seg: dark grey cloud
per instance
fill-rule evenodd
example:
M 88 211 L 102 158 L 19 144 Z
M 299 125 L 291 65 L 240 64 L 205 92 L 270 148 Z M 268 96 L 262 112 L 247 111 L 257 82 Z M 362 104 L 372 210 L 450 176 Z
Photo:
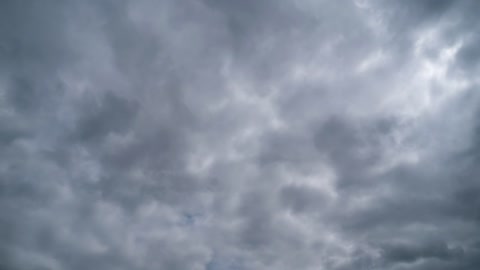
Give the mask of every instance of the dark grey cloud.
M 0 8 L 0 269 L 9 269 L 305 269 L 384 269 L 388 270 L 475 269 L 480 268 L 480 226 L 479 137 L 477 79 L 478 5 L 476 1 L 292 1 L 240 1 L 218 0 L 190 1 L 51 1 L 2 1 Z

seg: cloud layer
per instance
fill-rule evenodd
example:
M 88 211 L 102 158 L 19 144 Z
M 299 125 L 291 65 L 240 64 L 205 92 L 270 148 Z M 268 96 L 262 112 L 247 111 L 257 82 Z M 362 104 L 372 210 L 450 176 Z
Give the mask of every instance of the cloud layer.
M 0 269 L 193 269 L 218 270 L 223 269 L 434 270 L 480 269 L 480 137 L 478 89 L 480 6 L 475 0 L 445 1 L 285 1 L 188 0 L 14 1 L 6 0 L 0 3 Z

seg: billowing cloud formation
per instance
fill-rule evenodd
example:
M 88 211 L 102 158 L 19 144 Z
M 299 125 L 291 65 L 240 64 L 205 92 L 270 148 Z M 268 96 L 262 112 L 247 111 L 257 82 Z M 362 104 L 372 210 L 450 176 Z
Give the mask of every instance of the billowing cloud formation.
M 454 269 L 475 270 L 480 269 L 480 172 L 478 168 L 480 145 L 478 79 L 480 4 L 473 0 L 447 1 L 291 1 L 175 0 L 28 1 L 3 1 L 0 6 L 0 269 L 217 269 L 441 270 Z

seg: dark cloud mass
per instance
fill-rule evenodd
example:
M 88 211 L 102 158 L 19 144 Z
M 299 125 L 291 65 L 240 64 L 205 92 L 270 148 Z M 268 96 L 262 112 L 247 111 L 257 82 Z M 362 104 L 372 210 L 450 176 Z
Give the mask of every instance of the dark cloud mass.
M 480 51 L 480 3 L 474 0 L 340 1 L 128 0 L 46 1 L 6 0 L 0 1 L 0 270 L 152 269 L 233 270 L 266 269 L 385 270 L 480 270 L 480 136 L 478 78 Z

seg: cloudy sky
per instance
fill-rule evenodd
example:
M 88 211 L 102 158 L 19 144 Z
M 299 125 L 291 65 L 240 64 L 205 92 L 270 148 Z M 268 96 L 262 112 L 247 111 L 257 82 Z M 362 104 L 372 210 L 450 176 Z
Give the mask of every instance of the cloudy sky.
M 112 0 L 61 1 L 6 0 L 0 1 L 0 270 L 152 270 L 480 270 L 480 138 L 479 107 L 480 37 L 479 0 L 413 0 L 393 1 L 371 0 Z

